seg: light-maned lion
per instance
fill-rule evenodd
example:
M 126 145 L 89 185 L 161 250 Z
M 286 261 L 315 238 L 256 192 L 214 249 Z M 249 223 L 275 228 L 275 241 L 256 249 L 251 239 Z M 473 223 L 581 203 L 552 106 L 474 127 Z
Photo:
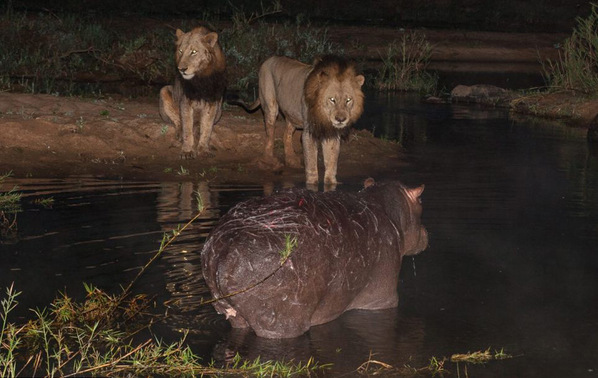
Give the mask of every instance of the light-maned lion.
M 218 41 L 218 34 L 201 25 L 186 33 L 178 28 L 176 32 L 176 48 L 175 57 L 177 69 L 174 85 L 167 85 L 160 90 L 160 113 L 163 120 L 174 124 L 182 141 L 182 151 L 181 155 L 182 159 L 192 158 L 198 155 L 205 156 L 211 156 L 209 149 L 209 143 L 214 124 L 220 119 L 222 100 L 226 85 L 226 64 L 224 55 Z M 195 142 L 197 137 L 194 125 L 199 120 L 199 141 Z
M 364 95 L 361 88 L 364 83 L 364 75 L 357 75 L 353 65 L 341 57 L 328 55 L 316 60 L 312 66 L 286 57 L 271 57 L 262 64 L 259 71 L 259 99 L 249 106 L 245 106 L 246 110 L 253 111 L 261 105 L 264 116 L 267 135 L 267 140 L 263 160 L 277 162 L 273 152 L 274 140 L 274 125 L 279 112 L 283 114 L 287 124 L 283 139 L 286 165 L 300 167 L 300 159 L 294 152 L 292 144 L 292 135 L 296 128 L 303 129 L 302 138 L 306 179 L 307 184 L 318 184 L 318 150 L 321 143 L 325 169 L 324 184 L 337 184 L 336 177 L 341 138 L 349 133 L 349 127 L 362 115 Z

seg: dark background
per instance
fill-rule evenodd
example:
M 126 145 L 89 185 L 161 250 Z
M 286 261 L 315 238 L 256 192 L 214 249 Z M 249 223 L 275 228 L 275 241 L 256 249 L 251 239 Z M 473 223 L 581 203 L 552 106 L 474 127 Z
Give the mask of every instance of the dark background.
M 563 0 L 490 0 L 486 1 L 472 0 L 386 0 L 364 1 L 324 0 L 281 0 L 282 12 L 270 17 L 294 19 L 298 17 L 315 22 L 361 24 L 397 27 L 413 27 L 444 28 L 511 32 L 569 32 L 575 24 L 576 17 L 587 17 L 591 8 L 591 3 L 587 1 Z M 171 1 L 149 0 L 130 1 L 116 0 L 9 0 L 5 3 L 15 11 L 54 12 L 70 12 L 102 17 L 123 16 L 128 17 L 139 16 L 159 18 L 207 18 L 225 20 L 230 18 L 235 11 L 242 11 L 246 13 L 259 12 L 265 7 L 271 7 L 273 3 L 268 1 L 230 0 L 183 0 Z

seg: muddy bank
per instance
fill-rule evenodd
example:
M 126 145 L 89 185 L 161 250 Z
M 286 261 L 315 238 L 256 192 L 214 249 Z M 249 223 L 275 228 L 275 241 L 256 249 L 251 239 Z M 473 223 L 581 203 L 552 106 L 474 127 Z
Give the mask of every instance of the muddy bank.
M 222 118 L 215 128 L 212 139 L 215 157 L 206 159 L 180 160 L 180 146 L 173 127 L 165 124 L 159 116 L 157 99 L 143 99 L 135 100 L 111 98 L 101 99 L 86 99 L 11 93 L 0 93 L 0 172 L 12 171 L 15 177 L 63 177 L 77 175 L 135 180 L 185 180 L 207 179 L 219 182 L 224 182 L 301 181 L 304 174 L 302 170 L 287 168 L 278 171 L 260 170 L 254 162 L 264 151 L 265 134 L 261 112 L 248 114 L 236 107 L 225 107 Z M 402 164 L 400 147 L 395 143 L 374 138 L 370 132 L 355 130 L 343 144 L 339 166 L 339 181 L 398 170 Z M 276 153 L 282 160 L 283 154 L 281 138 L 284 126 L 279 119 Z M 295 133 L 296 150 L 300 151 L 299 133 Z

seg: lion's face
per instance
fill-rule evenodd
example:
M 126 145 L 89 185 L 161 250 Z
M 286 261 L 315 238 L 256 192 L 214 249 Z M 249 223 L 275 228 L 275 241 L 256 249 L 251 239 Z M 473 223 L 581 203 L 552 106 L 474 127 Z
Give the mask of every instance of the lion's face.
M 361 114 L 363 107 L 363 95 L 361 90 L 364 80 L 363 76 L 350 76 L 341 81 L 334 77 L 322 82 L 323 86 L 319 100 L 320 111 L 334 128 L 343 128 L 354 122 Z
M 313 71 L 309 75 L 305 84 L 305 98 L 308 109 L 311 128 L 310 133 L 317 138 L 328 137 L 339 135 L 338 132 L 357 121 L 363 112 L 363 104 L 364 96 L 361 89 L 365 80 L 363 75 L 357 75 L 353 66 L 345 61 L 335 57 L 328 57 L 316 64 Z
M 220 48 L 218 44 L 218 34 L 202 27 L 198 27 L 189 32 L 185 33 L 179 29 L 176 32 L 177 39 L 176 46 L 176 59 L 177 67 L 183 79 L 189 80 L 196 76 L 204 76 L 210 74 L 216 54 L 220 52 Z

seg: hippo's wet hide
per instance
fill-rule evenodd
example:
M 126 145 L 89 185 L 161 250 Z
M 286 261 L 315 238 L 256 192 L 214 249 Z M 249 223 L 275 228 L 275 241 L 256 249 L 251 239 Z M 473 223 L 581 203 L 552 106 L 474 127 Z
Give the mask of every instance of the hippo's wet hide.
M 307 331 L 311 326 L 330 321 L 349 309 L 378 309 L 394 307 L 398 304 L 397 285 L 402 256 L 404 251 L 400 251 L 406 230 L 401 225 L 405 219 L 412 221 L 412 204 L 400 182 L 386 185 L 375 185 L 358 193 L 317 193 L 306 190 L 293 190 L 267 197 L 242 202 L 228 212 L 210 234 L 202 252 L 203 275 L 214 296 L 221 299 L 213 304 L 219 313 L 225 314 L 234 328 L 251 327 L 260 337 L 275 338 L 295 337 Z M 285 260 L 280 255 L 292 245 L 290 257 Z M 421 227 L 417 218 L 417 233 Z

